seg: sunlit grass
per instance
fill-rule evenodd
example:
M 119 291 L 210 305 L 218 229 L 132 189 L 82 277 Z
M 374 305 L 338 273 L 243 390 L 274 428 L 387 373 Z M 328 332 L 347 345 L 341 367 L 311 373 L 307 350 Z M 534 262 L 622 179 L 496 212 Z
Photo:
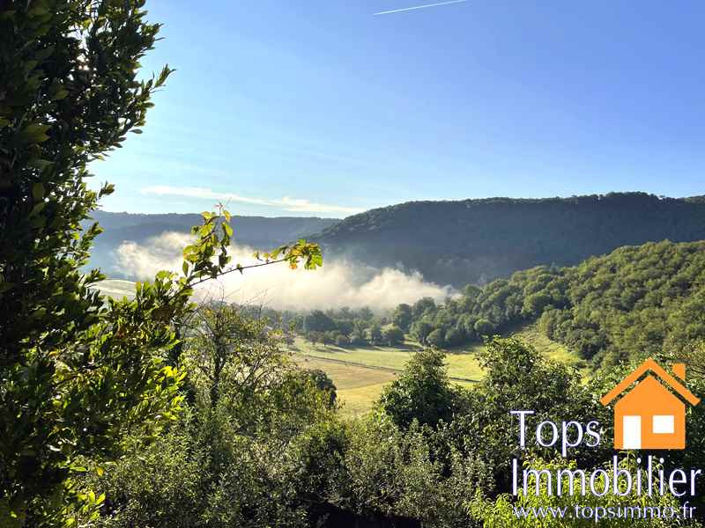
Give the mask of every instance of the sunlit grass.
M 341 406 L 340 412 L 343 416 L 350 417 L 354 417 L 364 415 L 370 411 L 375 401 L 377 401 L 387 383 L 381 383 L 348 389 L 342 389 L 338 391 L 338 396 Z
M 412 349 L 402 349 L 390 347 L 339 347 L 332 345 L 313 344 L 297 336 L 294 346 L 295 351 L 308 356 L 362 364 L 372 366 L 402 370 L 415 351 Z
M 317 369 L 324 370 L 333 381 L 337 388 L 342 389 L 353 389 L 366 386 L 387 383 L 396 377 L 395 372 L 390 371 L 334 362 L 329 360 L 315 358 L 299 354 L 296 358 L 297 364 L 306 369 Z
M 341 411 L 344 416 L 357 416 L 369 411 L 385 385 L 391 381 L 403 368 L 419 347 L 412 342 L 406 342 L 401 348 L 387 347 L 339 347 L 332 345 L 313 344 L 298 336 L 292 349 L 300 364 L 306 368 L 318 368 L 326 371 L 337 386 L 339 400 L 343 405 Z M 447 352 L 446 361 L 449 377 L 454 378 L 453 382 L 467 388 L 472 388 L 473 382 L 481 380 L 484 374 L 477 358 L 477 352 L 483 348 L 482 343 L 458 348 Z M 535 324 L 530 324 L 515 331 L 512 335 L 533 346 L 551 360 L 584 369 L 584 363 L 573 353 L 564 346 L 551 340 L 540 332 Z

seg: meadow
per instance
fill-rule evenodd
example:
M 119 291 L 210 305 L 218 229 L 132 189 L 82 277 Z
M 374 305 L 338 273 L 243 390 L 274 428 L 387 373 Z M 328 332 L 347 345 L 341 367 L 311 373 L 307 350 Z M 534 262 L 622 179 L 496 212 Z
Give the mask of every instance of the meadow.
M 344 416 L 355 417 L 369 412 L 385 386 L 395 379 L 415 352 L 422 348 L 415 341 L 408 339 L 401 346 L 354 346 L 342 347 L 329 344 L 313 343 L 297 335 L 289 349 L 295 361 L 301 368 L 322 370 L 330 377 L 336 386 L 340 411 Z M 453 383 L 470 388 L 485 375 L 477 358 L 477 352 L 483 348 L 483 344 L 471 344 L 447 350 L 446 361 L 448 375 Z M 534 323 L 516 328 L 511 334 L 540 351 L 545 357 L 577 368 L 586 373 L 586 367 L 583 361 L 563 345 L 550 339 L 538 330 Z M 133 296 L 135 282 L 117 279 L 107 279 L 100 284 L 100 289 L 105 294 L 116 298 Z
M 404 367 L 414 353 L 420 349 L 419 345 L 408 340 L 400 347 L 375 346 L 359 347 L 342 347 L 310 342 L 298 336 L 290 348 L 296 362 L 304 368 L 324 370 L 337 387 L 338 400 L 341 405 L 341 413 L 346 416 L 357 416 L 368 413 L 386 385 L 391 382 Z M 485 375 L 476 354 L 484 345 L 476 344 L 449 350 L 446 356 L 446 362 L 448 375 L 454 383 L 470 388 Z M 562 345 L 551 340 L 537 330 L 536 324 L 531 324 L 516 330 L 512 335 L 533 346 L 547 358 L 578 368 L 583 366 L 579 358 Z

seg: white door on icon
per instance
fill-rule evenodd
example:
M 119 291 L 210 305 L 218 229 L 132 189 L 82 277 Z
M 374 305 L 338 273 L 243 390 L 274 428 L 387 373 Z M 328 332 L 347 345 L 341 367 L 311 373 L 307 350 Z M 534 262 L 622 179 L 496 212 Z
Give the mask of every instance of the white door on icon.
M 623 449 L 641 449 L 641 416 L 623 416 Z

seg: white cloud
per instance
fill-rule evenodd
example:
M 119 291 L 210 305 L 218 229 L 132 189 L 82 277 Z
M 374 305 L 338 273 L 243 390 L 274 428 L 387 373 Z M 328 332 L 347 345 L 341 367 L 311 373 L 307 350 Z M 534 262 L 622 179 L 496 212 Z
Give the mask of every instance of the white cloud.
M 141 189 L 141 194 L 151 194 L 163 196 L 177 196 L 200 199 L 214 200 L 226 203 L 230 201 L 278 208 L 286 211 L 304 213 L 328 213 L 349 215 L 358 213 L 363 211 L 363 209 L 318 203 L 307 200 L 288 197 L 271 200 L 244 196 L 232 193 L 220 193 L 204 187 L 149 186 Z
M 419 272 L 407 273 L 392 268 L 376 269 L 339 260 L 328 260 L 324 259 L 324 266 L 314 271 L 300 269 L 291 270 L 284 263 L 245 271 L 242 275 L 236 272 L 200 287 L 197 293 L 201 298 L 226 296 L 231 302 L 259 304 L 279 309 L 296 309 L 337 308 L 345 306 L 356 308 L 367 306 L 373 309 L 389 309 L 403 302 L 412 303 L 422 297 L 431 297 L 439 301 L 454 293 L 452 289 L 424 281 Z M 181 263 L 181 250 L 190 240 L 190 236 L 180 233 L 164 233 L 142 245 L 131 242 L 124 243 L 117 249 L 117 266 L 122 272 L 140 279 L 151 279 L 157 271 L 164 269 L 179 271 Z M 232 248 L 233 262 L 245 265 L 254 262 L 253 249 L 238 246 Z

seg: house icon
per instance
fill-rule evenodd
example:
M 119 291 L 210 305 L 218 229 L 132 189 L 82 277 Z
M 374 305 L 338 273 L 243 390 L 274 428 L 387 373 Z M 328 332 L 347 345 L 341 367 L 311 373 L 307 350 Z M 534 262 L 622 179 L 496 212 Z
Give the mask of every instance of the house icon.
M 697 405 L 700 400 L 685 387 L 685 364 L 673 364 L 674 377 L 652 359 L 648 359 L 637 368 L 602 398 L 600 402 L 606 406 L 619 397 L 614 409 L 614 448 L 622 450 L 641 449 L 684 449 L 686 437 L 685 418 L 686 404 Z

